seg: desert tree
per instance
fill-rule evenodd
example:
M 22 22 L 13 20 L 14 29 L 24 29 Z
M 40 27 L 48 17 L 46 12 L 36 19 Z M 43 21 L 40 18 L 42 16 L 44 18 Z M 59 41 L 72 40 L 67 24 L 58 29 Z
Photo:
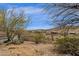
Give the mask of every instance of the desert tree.
M 54 23 L 56 27 L 62 28 L 66 29 L 64 30 L 66 35 L 67 34 L 68 34 L 69 29 L 73 26 L 77 24 L 78 27 L 79 23 L 79 4 L 77 3 L 53 3 L 49 4 L 46 4 L 46 6 L 44 10 L 46 10 L 46 11 L 49 15 L 51 18 L 52 20 L 53 18 L 52 23 Z
M 14 37 L 17 36 L 18 36 L 18 38 L 19 40 L 22 32 L 23 31 L 19 31 L 20 29 L 24 29 L 24 25 L 27 20 L 25 20 L 25 15 L 23 10 L 21 10 L 18 12 L 17 13 L 16 9 L 12 8 L 14 9 L 7 10 L 3 9 L 2 11 L 1 9 L 1 17 L 3 18 L 0 18 L 4 21 L 2 21 L 3 25 L 3 28 L 6 33 L 7 38 L 8 40 L 4 42 L 6 43 L 12 41 L 13 41 Z M 20 32 L 21 32 L 21 33 L 20 34 Z
M 78 42 L 79 38 L 74 36 L 70 37 L 72 36 L 67 36 L 69 30 L 76 25 L 77 26 L 79 27 L 79 4 L 75 3 L 65 3 L 67 4 L 63 3 L 65 4 L 59 3 L 61 4 L 47 4 L 47 7 L 45 8 L 47 13 L 49 14 L 53 21 L 51 22 L 56 23 L 54 24 L 58 27 L 56 28 L 60 27 L 58 28 L 64 28 L 64 37 L 61 38 L 60 36 L 56 41 L 56 46 L 57 44 L 56 49 L 56 50 L 60 52 L 60 53 L 64 52 L 62 53 L 73 55 L 77 55 L 75 56 L 79 55 L 79 51 L 78 53 L 79 47 L 79 43 L 78 45 L 79 41 Z M 55 7 L 55 11 L 53 13 L 53 10 Z

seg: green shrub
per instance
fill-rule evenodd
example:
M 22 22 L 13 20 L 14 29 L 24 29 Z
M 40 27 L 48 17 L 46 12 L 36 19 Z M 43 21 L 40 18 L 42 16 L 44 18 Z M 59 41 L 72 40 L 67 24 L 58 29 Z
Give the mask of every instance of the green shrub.
M 43 42 L 45 38 L 43 34 L 41 33 L 35 33 L 34 38 L 34 42 L 37 44 Z
M 69 37 L 67 36 L 56 40 L 56 44 L 55 42 L 56 46 L 56 50 L 62 53 L 64 53 L 74 55 L 79 55 L 79 38 L 75 37 Z

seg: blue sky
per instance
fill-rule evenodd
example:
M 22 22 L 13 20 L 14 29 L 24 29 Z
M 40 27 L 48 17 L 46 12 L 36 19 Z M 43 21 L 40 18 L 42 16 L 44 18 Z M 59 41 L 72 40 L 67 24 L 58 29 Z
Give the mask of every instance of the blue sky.
M 16 8 L 19 12 L 20 9 L 24 9 L 25 11 L 26 16 L 28 16 L 29 17 L 30 15 L 31 21 L 28 25 L 27 27 L 25 23 L 25 29 L 31 30 L 38 29 L 49 29 L 53 27 L 53 25 L 51 25 L 51 20 L 48 15 L 49 14 L 47 14 L 43 12 L 44 10 L 45 5 L 44 4 L 40 4 L 36 3 L 37 4 L 33 3 L 17 3 L 19 4 L 15 3 L 9 3 L 11 4 L 6 3 L 2 3 L 1 5 L 0 3 L 0 8 L 11 9 L 12 8 Z

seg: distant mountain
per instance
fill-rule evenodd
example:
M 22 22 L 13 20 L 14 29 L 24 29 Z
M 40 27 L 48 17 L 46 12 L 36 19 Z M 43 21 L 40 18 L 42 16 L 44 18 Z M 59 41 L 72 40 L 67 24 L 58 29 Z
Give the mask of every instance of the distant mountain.
M 40 29 L 32 30 L 28 30 L 26 31 L 35 32 L 49 32 L 62 33 L 64 30 L 64 28 L 53 28 L 49 29 Z M 73 27 L 69 29 L 70 34 L 71 33 L 75 33 L 73 32 L 78 33 L 79 33 L 79 26 L 73 26 Z

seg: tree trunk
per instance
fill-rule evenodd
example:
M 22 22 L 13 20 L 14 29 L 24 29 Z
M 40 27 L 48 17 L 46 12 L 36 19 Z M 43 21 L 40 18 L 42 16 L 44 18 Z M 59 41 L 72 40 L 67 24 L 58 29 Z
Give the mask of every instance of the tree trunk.
M 51 31 L 51 36 L 53 42 L 54 40 L 53 33 Z
M 64 32 L 64 37 L 68 35 L 68 34 L 70 27 L 67 28 L 66 26 Z
M 7 40 L 3 42 L 6 43 L 7 43 L 11 41 L 10 32 L 8 30 L 8 28 L 6 33 L 7 35 Z

